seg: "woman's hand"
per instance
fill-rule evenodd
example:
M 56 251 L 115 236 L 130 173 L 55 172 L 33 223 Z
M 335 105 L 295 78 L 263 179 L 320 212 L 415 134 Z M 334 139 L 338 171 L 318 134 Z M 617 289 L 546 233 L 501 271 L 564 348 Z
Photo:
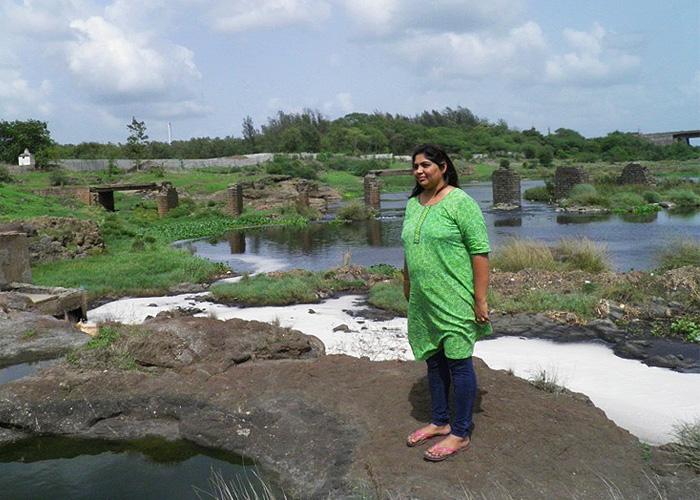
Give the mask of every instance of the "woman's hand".
M 476 322 L 481 324 L 489 322 L 489 312 L 488 305 L 486 299 L 477 299 L 474 306 L 475 316 Z

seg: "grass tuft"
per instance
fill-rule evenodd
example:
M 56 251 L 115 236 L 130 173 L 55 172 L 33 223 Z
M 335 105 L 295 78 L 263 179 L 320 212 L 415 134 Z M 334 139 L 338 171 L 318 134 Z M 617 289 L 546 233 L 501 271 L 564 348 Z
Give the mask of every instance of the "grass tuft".
M 560 383 L 556 373 L 542 369 L 532 376 L 529 380 L 530 384 L 538 389 L 549 393 L 558 394 L 564 392 L 565 388 Z
M 516 272 L 525 269 L 531 269 L 553 271 L 557 270 L 559 266 L 555 260 L 551 250 L 544 243 L 531 240 L 513 238 L 509 240 L 497 250 L 491 258 L 491 264 L 493 268 L 501 271 L 512 272 Z
M 563 261 L 569 270 L 580 270 L 592 273 L 597 273 L 610 270 L 611 266 L 606 246 L 586 238 L 572 239 L 574 238 L 564 238 L 555 246 L 555 253 L 559 260 Z
M 693 266 L 700 267 L 700 242 L 694 239 L 687 238 L 685 239 L 679 239 L 672 242 L 660 252 L 656 255 L 659 270 L 666 270 L 678 268 L 686 266 Z
M 684 464 L 692 468 L 697 472 L 700 472 L 700 419 L 692 423 L 684 423 L 679 425 L 674 428 L 674 436 L 676 440 L 672 445 L 672 449 Z

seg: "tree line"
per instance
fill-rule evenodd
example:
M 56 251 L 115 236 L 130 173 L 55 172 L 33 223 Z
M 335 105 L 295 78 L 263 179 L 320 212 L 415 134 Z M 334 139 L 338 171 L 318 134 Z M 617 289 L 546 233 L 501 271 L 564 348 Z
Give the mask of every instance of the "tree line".
M 126 126 L 129 134 L 124 144 L 89 142 L 77 144 L 59 144 L 52 140 L 46 123 L 37 120 L 15 121 L 0 121 L 0 161 L 14 164 L 25 147 L 36 154 L 38 164 L 48 164 L 57 159 L 69 158 L 88 159 L 130 158 L 138 159 L 157 158 L 191 159 L 230 156 L 263 152 L 283 153 L 312 152 L 338 153 L 351 155 L 379 153 L 409 154 L 418 143 L 433 142 L 443 145 L 451 154 L 467 158 L 475 154 L 495 156 L 519 155 L 527 159 L 536 159 L 545 165 L 555 158 L 576 160 L 581 162 L 679 159 L 700 158 L 700 149 L 681 143 L 668 146 L 657 146 L 633 133 L 612 132 L 603 137 L 587 139 L 575 130 L 561 128 L 545 135 L 533 128 L 524 130 L 509 127 L 505 121 L 490 122 L 461 107 L 426 111 L 414 116 L 386 113 L 352 113 L 331 121 L 317 111 L 308 109 L 298 113 L 278 112 L 258 128 L 248 115 L 242 122 L 241 136 L 203 137 L 174 141 L 170 144 L 160 141 L 148 141 L 145 122 L 134 119 Z

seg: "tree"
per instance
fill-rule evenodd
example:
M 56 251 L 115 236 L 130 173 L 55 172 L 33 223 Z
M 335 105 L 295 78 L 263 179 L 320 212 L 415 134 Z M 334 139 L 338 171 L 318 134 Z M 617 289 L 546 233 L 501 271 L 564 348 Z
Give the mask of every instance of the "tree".
M 548 147 L 543 147 L 537 155 L 539 162 L 545 167 L 549 167 L 552 165 L 554 156 L 552 149 Z
M 17 120 L 12 122 L 0 120 L 0 160 L 7 163 L 16 164 L 18 160 L 18 156 L 26 149 L 35 154 L 40 154 L 46 149 L 52 146 L 54 142 L 51 138 L 46 122 L 31 119 L 24 121 Z
M 242 131 L 244 142 L 250 147 L 251 151 L 254 151 L 256 143 L 256 139 L 258 132 L 255 128 L 252 117 L 248 115 L 243 119 L 242 127 Z
M 134 166 L 138 169 L 140 166 L 146 150 L 147 142 L 149 137 L 146 133 L 146 126 L 144 121 L 139 121 L 132 117 L 132 122 L 126 126 L 130 132 L 130 133 L 127 139 L 127 147 L 131 157 L 134 161 Z

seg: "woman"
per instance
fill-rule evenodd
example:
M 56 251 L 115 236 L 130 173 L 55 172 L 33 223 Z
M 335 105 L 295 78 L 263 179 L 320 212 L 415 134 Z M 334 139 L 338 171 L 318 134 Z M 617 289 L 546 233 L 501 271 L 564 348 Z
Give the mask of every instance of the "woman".
M 402 233 L 405 258 L 404 271 L 404 293 L 408 301 L 408 337 L 415 359 L 426 361 L 431 398 L 432 422 L 408 435 L 407 446 L 417 446 L 438 435 L 445 437 L 425 452 L 424 459 L 431 461 L 442 461 L 469 446 L 472 423 L 472 411 L 476 393 L 476 380 L 471 357 L 475 341 L 491 332 L 486 299 L 489 275 L 488 255 L 490 248 L 483 216 L 476 202 L 459 188 L 457 172 L 448 155 L 438 146 L 428 144 L 417 147 L 412 156 L 413 172 L 416 183 L 407 205 Z M 454 419 L 451 425 L 448 403 L 450 385 L 453 389 Z

